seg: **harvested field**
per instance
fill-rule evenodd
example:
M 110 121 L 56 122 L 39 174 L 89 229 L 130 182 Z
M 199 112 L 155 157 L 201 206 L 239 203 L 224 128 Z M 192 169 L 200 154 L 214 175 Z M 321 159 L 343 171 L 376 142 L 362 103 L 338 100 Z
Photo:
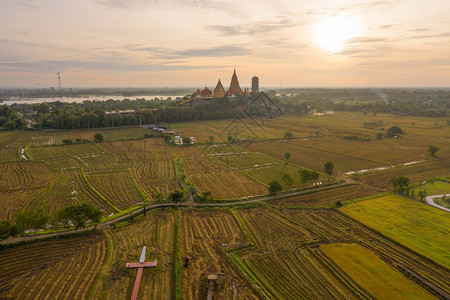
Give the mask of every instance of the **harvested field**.
M 53 146 L 49 147 L 31 147 L 27 148 L 27 151 L 31 159 L 36 160 L 41 160 L 45 161 L 50 160 L 67 159 L 71 156 L 65 151 L 66 146 Z
M 230 171 L 207 173 L 197 173 L 188 175 L 189 180 L 195 185 L 199 192 L 211 191 L 214 199 L 239 199 L 254 196 L 267 194 L 267 187 L 253 180 L 237 171 L 232 170 Z
M 237 210 L 240 216 L 244 221 L 257 246 L 262 249 L 271 250 L 283 249 L 287 248 L 291 249 L 295 249 L 301 246 L 306 242 L 309 242 L 315 240 L 319 240 L 319 237 L 308 229 L 297 226 L 285 218 L 275 213 L 268 209 L 259 209 Z
M 95 188 L 110 202 L 119 209 L 123 209 L 143 202 L 144 200 L 136 185 L 135 185 L 129 172 L 114 172 L 112 173 L 102 173 L 87 175 L 87 178 Z
M 15 213 L 25 208 L 29 208 L 28 203 L 30 198 L 37 192 L 45 188 L 38 188 L 36 189 L 12 190 L 0 191 L 0 220 L 7 220 L 11 221 L 11 222 L 15 220 Z
M 293 165 L 279 164 L 278 165 L 274 165 L 257 167 L 241 170 L 241 172 L 258 181 L 268 186 L 271 181 L 275 180 L 284 186 L 286 190 L 293 188 L 303 188 L 306 186 L 317 185 L 321 185 L 327 182 L 330 178 L 323 176 L 325 175 L 320 175 L 319 179 L 311 183 L 302 184 L 298 173 L 301 169 Z M 288 185 L 284 182 L 283 177 L 285 174 L 289 174 L 293 180 L 293 184 Z
M 0 191 L 11 190 L 19 190 L 34 187 L 32 188 L 48 185 L 55 177 L 56 179 L 58 173 L 48 167 L 48 166 L 41 162 L 29 161 L 22 161 L 17 163 L 5 164 L 0 164 Z
M 98 232 L 74 237 L 53 239 L 46 241 L 41 241 L 0 250 L 0 280 L 1 284 L 0 299 L 84 299 L 88 297 L 90 289 L 97 275 L 101 268 L 107 252 L 106 247 L 106 240 L 104 234 Z
M 107 152 L 106 154 L 95 154 L 88 156 L 86 156 L 79 159 L 84 163 L 86 172 L 89 173 L 107 172 L 111 172 L 121 170 L 128 170 L 133 166 L 132 162 L 127 162 L 117 161 L 116 156 Z
M 278 159 L 280 160 L 284 160 L 284 152 L 288 151 L 292 154 L 289 162 L 298 166 L 314 170 L 319 172 L 323 172 L 325 162 L 330 161 L 334 164 L 336 172 L 340 172 L 385 166 L 386 164 L 379 161 L 355 157 L 350 154 L 348 154 L 333 152 L 332 148 L 325 150 L 304 146 L 301 140 L 290 141 L 284 140 L 275 141 L 255 142 L 249 145 L 248 150 L 255 152 L 260 152 Z
M 211 191 L 214 199 L 238 199 L 247 197 L 267 194 L 267 188 L 262 184 L 253 180 L 240 172 L 227 166 L 216 163 L 208 157 L 197 148 L 191 147 L 175 147 L 177 157 L 180 157 L 189 181 L 201 192 Z
M 78 158 L 82 157 L 95 155 L 99 155 L 104 153 L 104 151 L 98 144 L 94 143 L 85 143 L 81 144 L 78 144 L 68 145 L 64 148 L 69 156 Z
M 21 148 L 16 147 L 12 147 L 8 148 L 0 149 L 0 163 L 8 163 L 18 161 L 22 159 L 19 155 L 20 149 Z
M 165 179 L 163 180 L 157 180 L 141 181 L 137 181 L 137 183 L 142 190 L 144 191 L 147 196 L 153 199 L 156 199 L 156 197 L 160 192 L 166 200 L 169 195 L 169 194 L 175 191 L 176 190 L 180 190 L 180 188 L 179 184 L 177 180 L 171 180 Z
M 302 195 L 292 196 L 267 202 L 273 205 L 283 207 L 301 207 L 310 208 L 315 207 L 317 208 L 334 207 L 337 201 L 341 201 L 341 203 L 355 199 L 371 195 L 376 194 L 377 190 L 368 186 L 357 184 L 353 184 L 332 188 L 320 191 L 315 191 Z
M 379 172 L 372 172 L 365 174 L 354 176 L 354 179 L 368 185 L 385 190 L 391 190 L 392 186 L 391 179 L 400 176 L 405 176 L 409 178 L 411 183 L 424 181 L 430 178 L 444 176 L 448 176 L 450 173 L 450 156 L 447 155 L 438 159 L 406 166 L 399 167 Z
M 281 250 L 261 255 L 252 255 L 241 259 L 243 261 L 261 284 L 268 297 L 275 299 L 357 299 L 353 294 L 332 275 L 328 269 L 322 265 L 319 259 L 315 257 L 314 253 L 306 248 L 295 251 Z
M 214 289 L 214 299 L 258 299 L 258 298 L 242 277 L 236 271 L 233 267 L 231 262 L 227 259 L 222 250 L 227 248 L 245 245 L 249 243 L 240 227 L 238 222 L 229 210 L 183 210 L 181 215 L 180 222 L 181 257 L 189 256 L 190 260 L 189 267 L 182 269 L 182 295 L 183 299 L 205 299 L 207 291 L 206 278 L 207 269 L 212 262 L 219 267 L 221 274 L 216 282 Z
M 88 203 L 95 207 L 103 210 L 106 212 L 112 212 L 113 208 L 104 201 L 87 186 L 80 171 L 75 171 L 67 172 L 68 171 L 59 173 L 59 176 L 47 187 L 36 192 L 29 198 L 28 205 L 31 207 L 45 207 L 52 215 L 58 211 L 70 205 Z
M 133 175 L 137 181 L 144 181 L 158 179 L 162 179 L 175 180 L 175 168 L 173 160 L 165 159 L 163 160 L 137 161 L 133 169 Z
M 90 298 L 95 299 L 130 299 L 136 275 L 136 269 L 125 269 L 126 262 L 138 262 L 143 246 L 147 246 L 146 261 L 151 261 L 156 259 L 158 264 L 156 268 L 146 268 L 143 272 L 139 293 L 139 298 L 144 299 L 174 299 L 175 295 L 174 268 L 173 264 L 174 234 L 175 215 L 173 211 L 169 210 L 159 210 L 150 213 L 145 217 L 140 218 L 133 224 L 128 224 L 123 227 L 106 231 L 106 235 L 108 242 L 108 255 L 106 261 L 101 270 L 94 285 L 91 290 Z

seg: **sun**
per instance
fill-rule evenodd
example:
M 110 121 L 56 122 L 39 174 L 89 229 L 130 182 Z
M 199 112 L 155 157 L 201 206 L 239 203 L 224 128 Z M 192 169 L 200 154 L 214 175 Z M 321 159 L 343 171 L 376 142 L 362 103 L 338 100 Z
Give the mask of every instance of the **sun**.
M 325 19 L 319 22 L 315 26 L 315 41 L 317 45 L 326 51 L 335 53 L 343 50 L 346 41 L 351 38 L 358 36 L 358 27 L 356 21 L 349 17 L 337 16 Z

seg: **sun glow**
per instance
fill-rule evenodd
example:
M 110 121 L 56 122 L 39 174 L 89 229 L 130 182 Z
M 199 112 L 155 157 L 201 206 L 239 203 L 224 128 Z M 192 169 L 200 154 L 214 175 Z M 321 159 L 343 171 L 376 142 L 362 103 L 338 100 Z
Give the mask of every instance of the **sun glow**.
M 344 47 L 347 40 L 354 37 L 358 36 L 358 27 L 356 21 L 351 18 L 338 16 L 336 17 L 332 17 L 321 21 L 315 25 L 315 40 L 316 44 L 326 51 L 335 53 L 342 51 Z

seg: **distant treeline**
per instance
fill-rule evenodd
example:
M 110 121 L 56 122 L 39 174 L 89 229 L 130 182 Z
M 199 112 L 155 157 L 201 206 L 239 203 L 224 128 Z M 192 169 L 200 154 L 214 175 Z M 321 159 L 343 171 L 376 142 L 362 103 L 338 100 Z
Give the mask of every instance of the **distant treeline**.
M 45 98 L 60 97 L 61 93 L 65 97 L 82 97 L 87 95 L 106 96 L 122 96 L 127 97 L 147 95 L 165 95 L 169 96 L 178 95 L 185 95 L 191 92 L 195 88 L 63 88 L 61 91 L 55 87 L 50 88 L 22 89 L 18 88 L 16 89 L 8 88 L 0 89 L 0 99 L 5 98 L 13 97 L 36 98 Z
M 306 104 L 319 110 L 358 111 L 376 112 L 405 115 L 429 117 L 444 117 L 449 116 L 450 106 L 450 89 L 415 89 L 400 88 L 396 89 L 293 89 L 283 90 L 283 93 L 278 97 L 282 102 L 300 104 Z
M 247 103 L 244 96 L 233 100 L 226 98 L 203 101 L 198 105 L 183 105 L 185 99 L 176 101 L 146 100 L 142 99 L 130 100 L 85 101 L 81 103 L 69 103 L 57 101 L 49 103 L 0 106 L 0 130 L 23 129 L 30 125 L 34 128 L 41 129 L 72 129 L 129 126 L 144 124 L 163 123 L 171 123 L 187 121 L 225 119 L 239 117 L 246 117 L 245 111 Z M 286 115 L 302 115 L 314 110 L 321 111 L 331 110 L 342 111 L 356 111 L 378 113 L 385 113 L 429 117 L 445 117 L 450 116 L 450 90 L 419 89 L 302 89 L 288 95 L 272 96 L 273 104 Z M 121 114 L 116 112 L 131 109 L 136 110 L 135 114 Z

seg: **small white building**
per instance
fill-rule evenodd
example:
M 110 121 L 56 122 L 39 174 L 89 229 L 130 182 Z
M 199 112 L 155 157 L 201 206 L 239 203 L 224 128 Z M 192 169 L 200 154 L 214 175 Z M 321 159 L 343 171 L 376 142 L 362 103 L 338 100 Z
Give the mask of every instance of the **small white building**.
M 195 137 L 191 137 L 189 138 L 190 140 L 190 144 L 195 144 L 196 142 L 196 141 Z
M 175 145 L 182 145 L 183 143 L 181 136 L 176 136 L 175 135 L 174 140 Z

